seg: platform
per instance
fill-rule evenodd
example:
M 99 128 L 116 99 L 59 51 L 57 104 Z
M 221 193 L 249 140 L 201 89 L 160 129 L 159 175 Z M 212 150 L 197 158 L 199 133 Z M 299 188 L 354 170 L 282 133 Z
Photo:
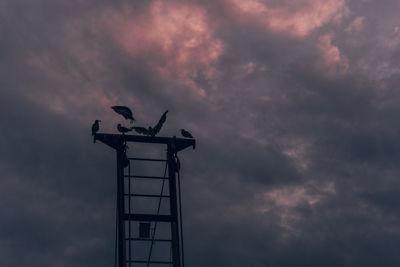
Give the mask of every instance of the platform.
M 123 143 L 128 142 L 133 142 L 150 143 L 172 145 L 175 147 L 175 151 L 178 152 L 186 148 L 192 146 L 194 150 L 196 146 L 195 139 L 182 138 L 172 137 L 161 137 L 155 136 L 155 137 L 139 135 L 115 134 L 96 133 L 94 136 L 94 140 L 97 140 L 117 150 Z

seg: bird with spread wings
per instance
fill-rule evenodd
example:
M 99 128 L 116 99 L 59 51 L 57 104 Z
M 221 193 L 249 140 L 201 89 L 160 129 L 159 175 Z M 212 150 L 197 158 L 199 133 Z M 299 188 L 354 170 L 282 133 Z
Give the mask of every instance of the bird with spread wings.
M 117 127 L 118 131 L 122 133 L 123 134 L 128 133 L 126 132 L 132 131 L 133 127 L 129 128 L 125 127 L 120 124 L 118 124 Z
M 133 127 L 133 128 L 137 133 L 153 137 L 157 135 L 160 131 L 162 127 L 166 120 L 167 116 L 168 110 L 166 110 L 161 117 L 158 122 L 154 127 L 149 126 L 148 128 L 142 127 Z
M 126 119 L 129 119 L 131 124 L 136 120 L 134 118 L 132 112 L 128 107 L 124 106 L 112 106 L 111 108 L 117 113 L 121 115 Z

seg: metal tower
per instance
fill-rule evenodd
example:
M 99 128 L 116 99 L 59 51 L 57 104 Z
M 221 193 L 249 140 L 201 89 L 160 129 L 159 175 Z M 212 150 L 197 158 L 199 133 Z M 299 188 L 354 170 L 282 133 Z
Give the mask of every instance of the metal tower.
M 195 139 L 155 137 L 132 135 L 124 135 L 96 133 L 93 138 L 111 147 L 116 151 L 117 161 L 117 188 L 116 251 L 116 266 L 121 267 L 163 265 L 177 267 L 183 267 L 184 263 L 180 190 L 180 179 L 179 175 L 180 163 L 177 153 L 190 146 L 195 147 Z M 126 152 L 127 146 L 130 142 L 166 145 L 166 159 L 144 158 L 129 158 Z M 133 169 L 139 162 L 156 163 L 165 163 L 163 176 L 146 175 L 133 173 Z M 158 200 L 157 211 L 152 213 L 144 213 L 136 211 L 134 205 L 144 199 L 153 199 Z M 159 194 L 140 193 L 136 191 L 146 187 L 142 182 L 159 181 L 161 190 Z M 168 253 L 157 254 L 154 248 L 158 244 L 170 244 Z M 169 224 L 168 233 L 158 238 L 157 226 L 161 224 Z M 162 200 L 167 200 L 167 214 L 160 214 L 160 208 Z M 135 186 L 135 181 L 140 181 L 142 186 Z M 164 256 L 162 260 L 155 260 L 157 256 Z M 165 254 L 169 254 L 169 259 L 165 258 Z M 147 246 L 143 246 L 144 242 Z

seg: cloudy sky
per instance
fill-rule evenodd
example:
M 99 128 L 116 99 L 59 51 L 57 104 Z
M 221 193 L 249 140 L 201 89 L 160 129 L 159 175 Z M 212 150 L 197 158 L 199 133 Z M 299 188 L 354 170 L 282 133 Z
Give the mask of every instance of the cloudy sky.
M 111 149 L 99 143 L 94 146 L 89 132 L 93 119 L 102 119 L 101 132 L 116 133 L 115 125 L 122 120 L 108 107 L 117 104 L 130 106 L 139 122 L 144 124 L 156 121 L 165 109 L 169 110 L 167 122 L 161 132 L 162 137 L 177 135 L 180 128 L 188 128 L 197 139 L 197 149 L 181 151 L 186 266 L 256 266 L 399 266 L 400 262 L 400 179 L 399 113 L 400 109 L 400 2 L 396 0 L 202 0 L 149 0 L 0 0 L 0 213 L 0 265 L 12 267 L 112 266 L 114 258 L 115 154 Z

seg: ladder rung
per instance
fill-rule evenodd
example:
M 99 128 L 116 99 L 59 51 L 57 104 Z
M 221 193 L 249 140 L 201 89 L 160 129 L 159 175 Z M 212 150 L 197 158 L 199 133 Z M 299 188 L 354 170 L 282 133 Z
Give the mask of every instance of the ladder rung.
M 161 215 L 143 214 L 124 214 L 123 218 L 124 220 L 135 221 L 150 221 L 150 222 L 154 221 L 167 222 L 171 222 L 173 221 L 172 216 L 168 215 Z
M 171 264 L 174 262 L 170 261 L 153 261 L 139 260 L 135 260 L 129 261 L 130 260 L 126 261 L 126 262 L 130 263 L 128 262 L 137 263 L 146 263 L 161 264 Z
M 155 197 L 160 198 L 160 197 L 164 198 L 168 198 L 171 196 L 165 195 L 158 195 L 142 194 L 124 194 L 124 196 L 128 196 L 141 197 Z
M 148 241 L 163 242 L 170 242 L 173 240 L 169 239 L 159 239 L 143 238 L 126 238 L 126 240 L 139 241 Z
M 142 158 L 129 158 L 129 160 L 144 161 L 154 161 L 161 162 L 165 162 L 168 160 L 164 159 L 158 159 Z
M 124 175 L 124 177 L 129 178 L 138 178 L 153 179 L 168 179 L 168 177 L 152 176 L 136 175 Z

